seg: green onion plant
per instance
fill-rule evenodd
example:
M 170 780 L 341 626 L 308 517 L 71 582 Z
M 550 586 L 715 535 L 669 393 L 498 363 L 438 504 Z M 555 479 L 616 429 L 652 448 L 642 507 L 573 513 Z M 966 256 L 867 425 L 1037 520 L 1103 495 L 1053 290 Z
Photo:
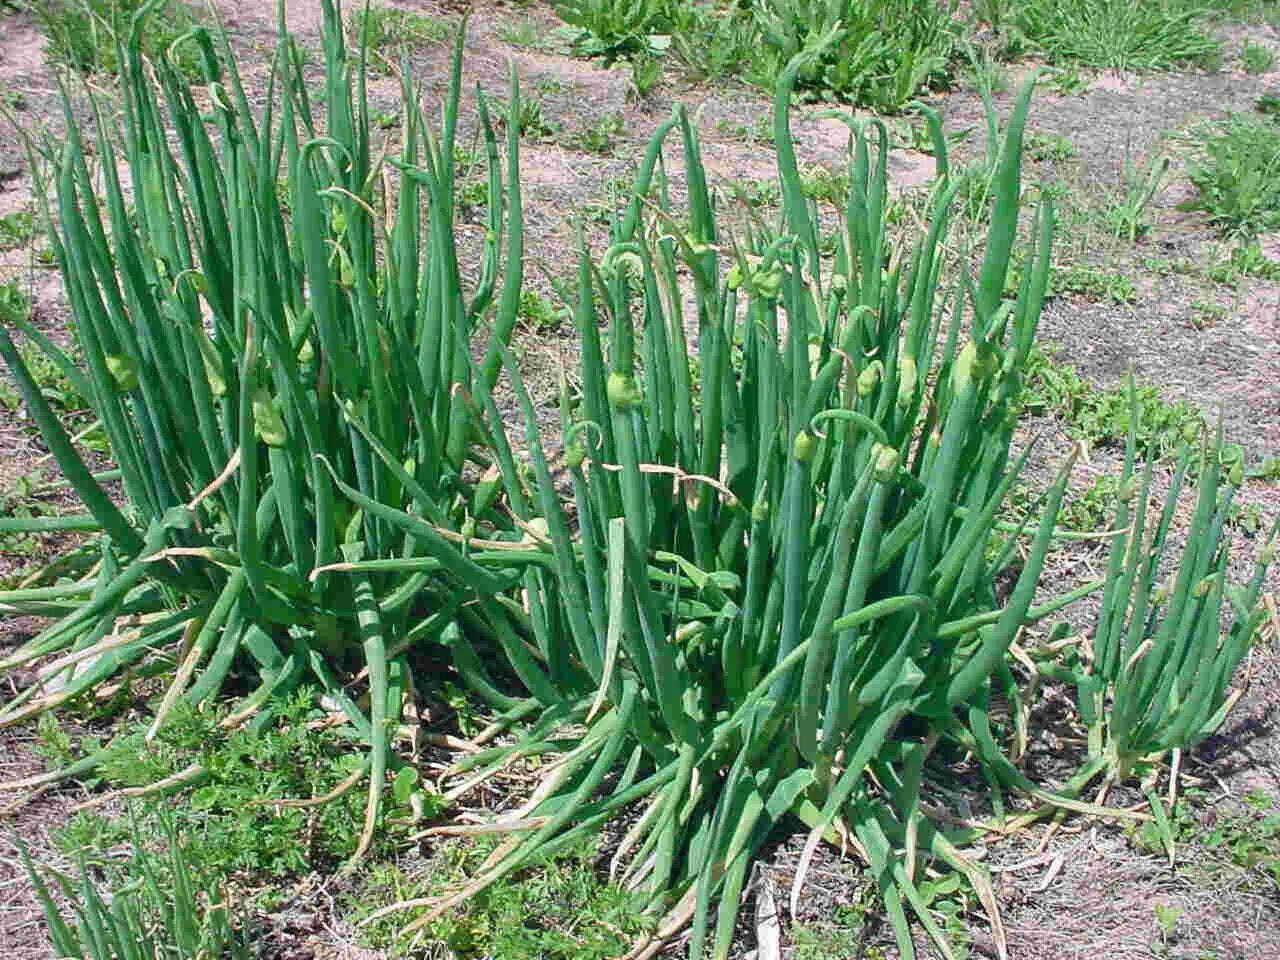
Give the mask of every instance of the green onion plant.
M 84 357 L 79 363 L 44 338 L 34 338 L 93 407 L 118 466 L 124 505 L 94 477 L 49 407 L 5 327 L 0 327 L 0 351 L 53 456 L 89 512 L 76 521 L 102 531 L 95 563 L 73 582 L 6 593 L 0 600 L 5 611 L 59 617 L 0 663 L 0 672 L 42 660 L 41 680 L 0 708 L 0 726 L 12 725 L 93 689 L 123 670 L 172 675 L 154 727 L 178 701 L 208 704 L 235 670 L 247 670 L 254 687 L 232 716 L 263 722 L 277 700 L 306 681 L 324 689 L 371 751 L 370 830 L 388 761 L 387 738 L 412 679 L 404 652 L 412 643 L 440 636 L 463 602 L 504 589 L 503 575 L 462 554 L 457 530 L 493 500 L 469 454 L 479 409 L 471 398 L 473 381 L 497 376 L 498 350 L 515 326 L 521 282 L 522 228 L 518 178 L 518 89 L 510 91 L 505 158 L 495 137 L 483 94 L 478 106 L 488 161 L 489 204 L 479 283 L 464 297 L 454 219 L 454 150 L 459 116 L 462 34 L 458 35 L 439 134 L 431 132 L 406 67 L 400 145 L 394 154 L 375 141 L 365 89 L 364 53 L 346 48 L 338 7 L 324 0 L 324 84 L 317 96 L 305 80 L 303 53 L 283 31 L 259 112 L 250 106 L 225 39 L 198 28 L 178 41 L 199 50 L 206 87 L 199 95 L 164 54 L 144 62 L 138 39 L 151 2 L 134 17 L 130 42 L 119 49 L 124 81 L 118 115 L 93 96 L 94 150 L 82 142 L 68 99 L 66 143 L 42 147 L 54 181 L 39 192 Z M 367 670 L 371 703 L 361 708 L 343 685 L 361 667 Z M 489 361 L 474 369 L 472 330 L 491 322 Z M 414 515 L 395 509 L 412 499 Z
M 135 823 L 134 830 L 134 852 L 127 880 L 104 896 L 83 862 L 77 881 L 52 872 L 53 890 L 37 868 L 22 840 L 16 839 L 21 862 L 42 906 L 51 942 L 61 960 L 248 960 L 252 955 L 246 931 L 234 925 L 224 892 L 202 883 L 193 875 L 171 823 L 166 821 L 167 856 L 159 856 L 149 851 Z M 58 894 L 70 902 L 73 917 L 65 917 L 54 897 Z

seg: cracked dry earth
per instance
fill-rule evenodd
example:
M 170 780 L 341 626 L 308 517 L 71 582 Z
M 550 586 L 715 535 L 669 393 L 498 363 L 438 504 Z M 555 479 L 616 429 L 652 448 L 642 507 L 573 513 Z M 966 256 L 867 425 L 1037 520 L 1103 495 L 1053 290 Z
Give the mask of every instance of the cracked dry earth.
M 1071 159 L 1030 163 L 1025 180 L 1061 183 L 1096 207 L 1122 190 L 1125 165 L 1167 153 L 1173 166 L 1151 205 L 1152 230 L 1133 246 L 1087 230 L 1062 237 L 1058 255 L 1135 277 L 1134 300 L 1118 305 L 1073 294 L 1056 296 L 1046 307 L 1041 338 L 1098 387 L 1113 387 L 1130 368 L 1170 400 L 1186 399 L 1223 418 L 1228 438 L 1243 445 L 1251 463 L 1280 452 L 1280 283 L 1247 279 L 1236 289 L 1213 283 L 1202 272 L 1151 269 L 1158 260 L 1206 265 L 1224 254 L 1203 215 L 1178 209 L 1192 192 L 1184 174 L 1201 124 L 1247 109 L 1280 74 L 1247 75 L 1230 55 L 1246 39 L 1280 50 L 1280 32 L 1263 24 L 1228 28 L 1228 65 L 1215 74 L 1193 71 L 1141 76 L 1094 72 L 1080 95 L 1038 94 L 1033 102 L 1030 131 L 1065 138 L 1075 149 Z M 1116 825 L 1071 818 L 1055 832 L 1042 825 L 986 845 L 1013 960 L 1143 960 L 1170 957 L 1224 960 L 1280 959 L 1280 893 L 1240 871 L 1207 869 L 1198 850 L 1184 850 L 1177 867 L 1135 846 Z M 742 135 L 770 112 L 770 99 L 750 87 L 688 83 L 673 69 L 645 100 L 634 102 L 625 70 L 504 43 L 498 29 L 504 18 L 531 18 L 549 39 L 557 22 L 548 4 L 478 4 L 470 22 L 465 63 L 467 91 L 478 81 L 500 96 L 512 61 L 527 91 L 536 91 L 545 117 L 562 133 L 522 145 L 521 166 L 533 287 L 550 292 L 548 277 L 564 276 L 574 242 L 570 216 L 603 199 L 610 180 L 631 172 L 651 132 L 679 100 L 698 118 L 708 172 L 728 198 L 734 185 L 774 179 L 770 144 Z M 1219 734 L 1183 761 L 1187 776 L 1204 784 L 1216 809 L 1235 810 L 1244 794 L 1258 792 L 1280 805 L 1280 638 L 1273 634 L 1251 657 L 1249 688 Z M 16 830 L 41 856 L 56 859 L 47 837 L 87 794 L 67 785 L 13 812 L 0 827 L 0 956 L 16 960 L 52 958 L 40 928 L 38 907 L 16 862 L 9 829 Z M 838 909 L 862 902 L 867 885 L 856 863 L 829 849 L 816 858 L 797 917 L 787 915 L 787 895 L 801 842 L 792 837 L 778 842 L 756 875 L 754 901 L 767 886 L 782 913 L 781 956 L 794 952 L 793 923 L 829 928 Z M 350 924 L 333 909 L 334 877 L 306 879 L 269 925 L 273 957 L 371 960 L 383 954 L 358 947 Z M 24 128 L 58 131 L 64 120 L 37 24 L 23 12 L 0 11 L 0 88 L 20 96 L 16 116 Z M 261 95 L 276 28 L 270 3 L 221 0 L 215 4 L 239 54 L 250 95 Z M 21 249 L 0 254 L 0 280 L 18 280 L 31 295 L 35 322 L 58 341 L 68 342 L 67 312 L 59 278 Z M 0 491 L 30 471 L 44 452 L 18 412 L 0 410 Z M 568 332 L 524 330 L 519 336 L 528 367 L 549 397 L 562 367 L 574 363 Z M 0 215 L 32 208 L 32 173 L 17 137 L 0 136 Z M 934 96 L 951 134 L 974 133 L 955 148 L 963 155 L 979 154 L 982 104 L 971 83 L 961 82 L 954 91 Z M 808 117 L 806 107 L 795 123 L 798 153 L 805 162 L 839 165 L 847 139 L 842 123 Z M 0 732 L 0 782 L 41 771 L 30 729 Z M 927 186 L 932 158 L 903 147 L 889 157 L 894 187 L 905 195 Z M 1106 562 L 1102 547 L 1085 545 L 1055 556 L 1052 583 L 1076 582 Z M 610 116 L 623 118 L 611 154 L 598 156 L 576 148 L 570 135 Z M 320 14 L 317 0 L 292 0 L 286 22 L 304 45 L 318 49 Z M 439 98 L 447 51 L 437 45 L 412 52 L 428 96 Z M 1280 487 L 1260 481 L 1247 483 L 1240 497 L 1257 508 L 1264 530 L 1280 512 Z M 1053 703 L 1046 704 L 1043 741 L 1033 753 L 1038 775 L 1052 781 L 1058 747 Z M 861 943 L 862 956 L 897 956 L 888 929 L 871 923 Z M 1119 469 L 1116 451 L 1096 450 L 1072 490 L 1086 489 L 1090 477 Z M 995 955 L 986 919 L 976 911 L 969 916 L 972 955 Z M 748 904 L 735 953 L 745 957 L 757 950 L 757 909 Z M 374 109 L 395 106 L 399 82 L 378 77 L 369 86 Z M 36 623 L 0 622 L 0 648 L 30 635 Z M 1058 456 L 1067 450 L 1063 425 L 1048 419 L 1030 428 L 1048 434 Z M 454 4 L 397 2 L 397 6 L 456 19 Z M 1181 911 L 1172 932 L 1163 935 L 1153 911 L 1155 904 Z M 1224 307 L 1210 326 L 1197 322 L 1198 300 Z M 1241 534 L 1238 569 L 1247 569 L 1258 542 Z M 1093 612 L 1083 603 L 1073 621 L 1083 630 Z M 1280 241 L 1266 238 L 1267 248 L 1280 257 Z M 670 165 L 679 192 L 679 160 Z M 1007 113 L 1010 93 L 995 101 Z M 479 237 L 481 225 L 459 225 Z M 15 559 L 0 557 L 0 573 Z

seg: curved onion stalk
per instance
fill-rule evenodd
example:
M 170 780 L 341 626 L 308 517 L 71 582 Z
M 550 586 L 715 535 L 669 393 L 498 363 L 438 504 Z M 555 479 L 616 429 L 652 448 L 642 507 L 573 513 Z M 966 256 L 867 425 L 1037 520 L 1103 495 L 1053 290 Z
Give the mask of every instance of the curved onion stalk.
M 67 140 L 43 147 L 56 187 L 41 197 L 85 359 L 77 374 L 118 465 L 127 504 L 121 509 L 91 474 L 27 372 L 7 329 L 0 328 L 0 349 L 47 444 L 90 515 L 63 525 L 103 530 L 103 562 L 95 576 L 70 589 L 0 596 L 0 610 L 59 612 L 62 618 L 5 661 L 7 669 L 37 657 L 64 656 L 60 694 L 7 704 L 0 723 L 17 722 L 184 638 L 178 671 L 152 733 L 177 702 L 209 702 L 234 668 L 257 674 L 257 690 L 232 716 L 246 717 L 309 678 L 346 705 L 372 749 L 371 827 L 407 673 L 402 640 L 440 637 L 466 601 L 503 589 L 502 562 L 479 567 L 433 529 L 457 530 L 478 498 L 464 471 L 478 418 L 471 402 L 471 332 L 505 267 L 494 350 L 511 331 L 521 280 L 522 225 L 518 212 L 518 124 L 508 117 L 505 165 L 481 98 L 491 191 L 484 280 L 471 303 L 464 299 L 454 221 L 454 147 L 460 98 L 462 35 L 456 44 L 442 130 L 433 135 L 406 72 L 401 147 L 385 166 L 377 158 L 359 57 L 347 50 L 338 6 L 323 0 L 324 92 L 312 102 L 300 50 L 282 28 L 261 111 L 249 107 L 226 39 L 198 30 L 179 41 L 199 49 L 210 103 L 204 113 L 191 86 L 165 57 L 144 63 L 137 44 L 140 17 L 121 52 L 123 108 L 119 124 L 94 101 L 95 149 L 83 143 L 68 103 Z M 373 690 L 371 717 L 361 716 L 337 684 L 365 664 Z M 493 540 L 521 539 L 510 523 L 482 506 L 475 517 Z M 124 613 L 143 619 L 143 629 L 112 628 Z
M 534 740 L 485 752 L 491 769 L 546 745 L 566 723 L 588 727 L 512 825 L 541 823 L 462 890 L 435 902 L 414 929 L 506 873 L 578 840 L 633 803 L 646 809 L 627 837 L 624 875 L 668 934 L 692 922 L 691 956 L 727 956 L 742 884 L 755 854 L 779 822 L 796 814 L 821 838 L 838 825 L 869 856 L 904 955 L 913 955 L 906 911 L 910 908 L 946 956 L 952 951 L 915 885 L 923 861 L 933 856 L 990 885 L 954 846 L 970 838 L 929 825 L 918 804 L 924 760 L 940 741 L 970 749 L 1000 788 L 1030 786 L 999 751 L 987 726 L 987 703 L 1017 630 L 1077 598 L 1031 607 L 1071 464 L 1052 487 L 1012 597 L 999 608 L 992 586 L 1012 547 L 989 554 L 1000 505 L 1026 458 L 1011 464 L 1009 453 L 1021 380 L 1047 282 L 1053 212 L 1040 211 L 1031 268 L 1013 302 L 999 301 L 1019 214 L 1021 134 L 1031 87 L 1018 98 L 1004 141 L 992 224 L 977 290 L 959 282 L 949 310 L 937 296 L 953 186 L 943 157 L 927 234 L 911 255 L 885 260 L 886 134 L 881 125 L 852 122 L 851 191 L 835 258 L 821 252 L 817 214 L 801 191 L 786 111 L 803 56 L 788 68 L 778 91 L 776 122 L 785 211 L 781 225 L 731 242 L 720 231 L 702 169 L 697 135 L 680 107 L 649 145 L 629 209 L 598 266 L 582 251 L 577 321 L 583 348 L 577 391 L 564 393 L 565 442 L 576 510 L 576 538 L 540 448 L 533 404 L 509 355 L 507 374 L 524 411 L 535 486 L 530 500 L 510 454 L 498 454 L 513 513 L 544 522 L 555 567 L 530 566 L 525 581 L 533 633 L 561 702 L 548 703 Z M 688 216 L 670 208 L 658 158 L 672 135 L 680 137 L 688 177 Z M 493 403 L 483 396 L 497 449 L 506 447 Z M 629 758 L 614 779 L 602 779 L 601 762 Z M 611 318 L 607 343 L 596 332 L 597 311 Z M 660 210 L 647 221 L 640 200 L 653 194 Z M 669 580 L 645 574 L 651 565 L 670 567 Z M 687 319 L 697 326 L 696 346 L 686 337 Z

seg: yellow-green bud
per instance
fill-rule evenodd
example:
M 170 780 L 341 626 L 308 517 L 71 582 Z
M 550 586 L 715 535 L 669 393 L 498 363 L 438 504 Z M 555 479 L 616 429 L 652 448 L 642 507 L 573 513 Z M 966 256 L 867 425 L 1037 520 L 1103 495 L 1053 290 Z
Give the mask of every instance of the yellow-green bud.
M 771 510 L 769 502 L 766 498 L 761 498 L 754 503 L 751 514 L 753 523 L 762 523 L 768 520 Z
M 335 234 L 342 234 L 347 229 L 347 218 L 344 210 L 339 207 L 333 207 L 331 214 L 331 228 Z
M 285 426 L 269 393 L 262 387 L 258 387 L 255 391 L 252 402 L 253 414 L 257 436 L 269 446 L 280 447 L 284 445 L 286 438 Z
M 464 521 L 461 528 L 461 535 L 466 542 L 474 539 L 476 535 L 476 520 L 472 517 L 468 516 Z
M 742 283 L 743 277 L 740 265 L 735 263 L 728 271 L 726 277 L 726 283 L 729 290 L 735 291 L 739 289 Z
M 858 375 L 856 387 L 859 397 L 868 397 L 878 386 L 883 368 L 881 361 L 875 360 Z
M 1195 586 L 1192 591 L 1194 597 L 1201 598 L 1207 595 L 1212 587 L 1214 580 L 1214 576 L 1209 576 L 1201 579 Z
M 106 366 L 120 392 L 130 392 L 138 386 L 138 375 L 136 366 L 128 355 L 122 354 L 109 354 L 104 357 Z
M 572 470 L 580 469 L 586 458 L 586 450 L 581 444 L 573 443 L 565 448 L 565 461 L 567 466 Z
M 908 408 L 913 401 L 918 378 L 918 373 L 915 358 L 908 354 L 901 358 L 899 364 L 899 381 L 897 401 L 897 406 L 902 409 Z
M 1243 463 L 1238 460 L 1229 467 L 1227 478 L 1229 484 L 1233 486 L 1238 487 L 1242 485 L 1244 477 L 1243 470 Z
M 809 463 L 817 452 L 818 440 L 806 430 L 802 429 L 795 438 L 793 446 L 794 458 L 802 463 Z
M 1182 437 L 1183 441 L 1189 444 L 1194 443 L 1197 439 L 1200 432 L 1200 428 L 1199 424 L 1192 422 L 1188 422 L 1183 425 L 1182 432 Z
M 607 397 L 611 405 L 619 411 L 626 411 L 634 408 L 642 402 L 642 394 L 633 376 L 614 372 L 608 376 L 606 389 Z

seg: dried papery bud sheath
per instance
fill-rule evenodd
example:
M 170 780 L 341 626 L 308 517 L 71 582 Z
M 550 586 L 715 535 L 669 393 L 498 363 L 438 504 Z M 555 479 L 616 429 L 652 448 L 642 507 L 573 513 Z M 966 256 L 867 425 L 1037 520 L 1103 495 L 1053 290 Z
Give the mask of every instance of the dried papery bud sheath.
M 611 405 L 620 412 L 628 411 L 640 405 L 642 401 L 642 394 L 634 377 L 628 374 L 614 372 L 609 375 L 606 386 L 606 394 Z
M 880 446 L 875 453 L 876 460 L 875 473 L 876 480 L 881 483 L 890 483 L 896 478 L 901 456 L 896 449 L 886 446 Z

